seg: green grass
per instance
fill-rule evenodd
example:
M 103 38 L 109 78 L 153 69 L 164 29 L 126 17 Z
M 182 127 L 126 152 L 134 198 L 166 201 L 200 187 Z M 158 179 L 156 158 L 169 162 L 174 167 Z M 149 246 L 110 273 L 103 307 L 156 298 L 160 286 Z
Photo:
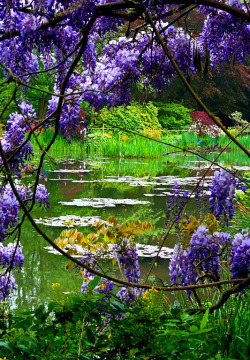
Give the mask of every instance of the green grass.
M 127 134 L 120 134 L 120 147 L 119 144 L 119 135 L 118 131 L 110 132 L 104 134 L 98 131 L 89 134 L 85 140 L 80 141 L 73 137 L 71 141 L 65 140 L 62 136 L 58 136 L 48 153 L 52 156 L 59 156 L 64 157 L 69 155 L 75 158 L 92 157 L 114 157 L 137 158 L 160 158 L 167 153 L 175 152 L 174 147 L 155 142 L 139 136 Z M 208 136 L 200 138 L 194 133 L 181 132 L 167 135 L 162 135 L 161 141 L 187 149 L 192 149 L 198 151 L 207 150 L 211 147 L 218 151 L 227 145 L 229 140 L 225 135 L 215 139 Z M 53 131 L 46 131 L 39 135 L 39 141 L 44 147 L 48 145 L 53 136 Z M 246 147 L 249 147 L 250 138 L 247 134 L 246 136 L 241 136 L 237 139 Z M 36 153 L 40 153 L 39 146 L 33 141 L 34 149 Z M 229 149 L 234 151 L 239 148 L 232 142 Z

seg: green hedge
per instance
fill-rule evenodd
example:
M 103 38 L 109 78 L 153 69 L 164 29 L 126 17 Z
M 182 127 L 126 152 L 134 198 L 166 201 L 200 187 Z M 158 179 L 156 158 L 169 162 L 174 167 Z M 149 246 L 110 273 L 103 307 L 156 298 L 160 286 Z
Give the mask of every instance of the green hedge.
M 111 109 L 110 111 L 105 108 L 99 114 L 95 114 L 94 118 L 96 126 L 100 126 L 102 123 L 104 121 L 110 124 L 118 126 L 128 130 L 132 130 L 139 131 L 146 129 L 161 129 L 161 126 L 158 120 L 158 110 L 156 106 L 155 107 L 151 101 L 144 106 L 136 102 L 132 102 L 130 106 L 121 106 Z
M 192 110 L 189 109 L 180 104 L 170 103 L 158 102 L 154 102 L 154 104 L 158 109 L 158 119 L 163 128 L 169 129 L 172 130 L 182 129 L 187 127 L 192 123 L 192 119 L 190 114 Z

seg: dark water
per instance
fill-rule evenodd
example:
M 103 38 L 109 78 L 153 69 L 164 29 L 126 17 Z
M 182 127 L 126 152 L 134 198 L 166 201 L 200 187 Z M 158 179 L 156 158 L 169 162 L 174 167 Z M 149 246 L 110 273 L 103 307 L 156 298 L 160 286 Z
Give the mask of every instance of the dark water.
M 139 236 L 136 241 L 142 244 L 159 245 L 166 220 L 166 211 L 168 195 L 175 181 L 184 185 L 183 189 L 191 189 L 193 184 L 198 180 L 209 164 L 193 156 L 180 156 L 176 155 L 159 160 L 111 159 L 81 160 L 63 159 L 59 161 L 57 167 L 49 162 L 46 162 L 43 169 L 45 176 L 46 187 L 51 195 L 51 208 L 43 212 L 37 205 L 33 214 L 34 218 L 49 218 L 63 216 L 93 217 L 97 216 L 104 220 L 111 216 L 115 216 L 119 222 L 136 220 L 147 221 L 153 225 L 153 230 L 143 236 Z M 22 272 L 16 275 L 18 288 L 11 300 L 11 307 L 20 311 L 30 309 L 38 304 L 45 303 L 57 296 L 62 296 L 72 291 L 79 291 L 82 281 L 80 277 L 73 271 L 66 271 L 65 266 L 69 262 L 62 257 L 48 252 L 44 247 L 48 246 L 42 238 L 35 231 L 30 224 L 24 223 L 21 241 L 26 259 Z M 149 280 L 159 282 L 168 280 L 168 259 L 158 259 Z M 233 162 L 237 167 L 247 170 L 247 156 L 231 154 L 231 158 L 227 153 L 221 160 L 222 165 L 228 165 Z M 56 239 L 67 226 L 48 226 L 41 223 L 41 227 L 52 239 Z M 146 274 L 154 258 L 140 258 L 142 279 Z M 164 246 L 173 248 L 177 238 L 173 230 Z M 89 199 L 90 203 L 80 206 L 61 204 L 80 200 Z M 209 172 L 204 184 L 204 190 L 208 190 L 208 185 L 214 172 L 218 168 L 214 167 Z M 195 204 L 192 200 L 187 207 L 187 212 L 198 216 Z M 105 199 L 107 205 L 100 207 L 93 207 L 93 199 L 101 199 Z M 78 231 L 82 231 L 85 235 L 94 231 L 89 227 L 78 227 Z M 112 199 L 118 200 L 127 199 L 124 204 L 112 204 Z M 56 283 L 61 284 L 56 289 L 51 286 Z M 143 203 L 135 204 L 135 200 Z M 211 159 L 216 155 L 210 155 Z

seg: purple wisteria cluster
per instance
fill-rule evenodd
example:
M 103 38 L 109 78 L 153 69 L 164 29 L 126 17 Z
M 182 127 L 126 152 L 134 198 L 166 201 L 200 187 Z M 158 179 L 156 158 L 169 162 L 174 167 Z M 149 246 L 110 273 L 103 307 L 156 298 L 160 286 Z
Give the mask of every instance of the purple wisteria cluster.
M 189 199 L 190 195 L 188 190 L 182 191 L 182 187 L 175 181 L 174 185 L 170 192 L 170 196 L 168 198 L 166 216 L 167 214 L 167 223 L 168 223 L 173 219 L 178 229 L 178 225 L 182 216 L 182 212 L 181 211 L 184 207 L 185 206 L 185 202 L 182 198 Z
M 0 274 L 0 301 L 8 296 L 12 290 L 16 289 L 15 279 L 13 275 L 13 271 L 17 268 L 21 269 L 23 265 L 24 261 L 24 256 L 22 252 L 22 246 L 20 245 L 11 243 L 5 246 L 0 242 L 0 268 L 1 266 Z
M 128 281 L 134 283 L 140 283 L 140 268 L 138 259 L 138 255 L 136 247 L 132 246 L 130 240 L 125 237 L 120 244 L 115 245 L 114 249 L 117 254 L 117 258 L 121 266 Z M 123 286 L 116 295 L 124 301 L 128 301 L 132 303 L 139 297 L 140 293 L 137 288 L 130 288 Z
M 229 221 L 233 217 L 234 213 L 234 207 L 235 189 L 241 186 L 241 189 L 245 192 L 246 188 L 240 184 L 240 182 L 236 179 L 234 175 L 223 169 L 218 170 L 220 171 L 215 171 L 214 175 L 212 179 L 212 184 L 210 188 L 209 187 L 210 193 L 209 199 L 210 203 L 210 209 L 211 213 L 215 216 L 217 220 L 221 220 L 221 215 L 227 226 Z
M 250 271 L 250 232 L 246 230 L 242 230 L 242 232 L 235 235 L 232 245 L 231 254 L 231 270 L 230 270 L 232 274 L 234 279 L 237 278 L 245 278 L 249 275 Z
M 0 217 L 1 221 L 0 234 L 0 242 L 3 242 L 5 240 L 8 230 L 14 228 L 14 227 L 19 219 L 19 211 L 20 211 L 18 202 L 16 198 L 10 185 L 8 184 L 4 187 L 0 187 Z M 43 184 L 38 184 L 36 194 L 36 199 L 40 205 L 45 209 L 49 207 L 49 194 L 47 190 Z M 16 185 L 16 189 L 22 201 L 27 205 L 29 204 L 32 198 L 32 193 L 29 187 L 24 186 L 20 185 Z
M 97 286 L 95 290 L 100 294 L 105 294 L 104 300 L 108 300 L 112 291 L 114 287 L 114 283 L 105 278 L 101 278 L 101 279 Z M 96 275 L 92 273 L 86 269 L 84 269 L 82 273 L 83 281 L 80 293 L 85 293 L 87 290 L 88 286 L 91 281 L 95 279 Z M 85 255 L 85 257 L 81 259 L 81 262 L 86 265 L 97 271 L 99 271 L 100 270 L 98 264 L 98 262 L 94 255 L 90 252 Z
M 130 240 L 125 237 L 120 244 L 116 244 L 113 249 L 116 254 L 115 258 L 116 258 L 128 281 L 134 283 L 140 282 L 140 269 L 138 260 L 138 256 L 137 252 L 136 247 L 132 246 Z M 137 289 L 122 287 L 117 294 L 123 301 L 128 300 L 131 304 L 137 299 L 140 293 Z M 105 298 L 108 298 L 110 293 L 113 289 L 114 285 L 113 282 L 108 280 L 102 277 L 100 281 L 96 287 L 96 291 L 99 293 L 106 294 Z M 83 263 L 87 265 L 96 270 L 99 270 L 98 263 L 95 257 L 92 253 L 88 253 L 82 260 Z M 89 282 L 97 276 L 85 269 L 82 274 L 83 282 L 81 292 L 86 292 Z
M 249 275 L 250 269 L 250 239 L 248 230 L 243 230 L 241 234 L 236 234 L 233 242 L 231 241 L 230 234 L 223 232 L 216 232 L 211 235 L 205 225 L 200 225 L 191 238 L 190 247 L 185 249 L 182 244 L 175 244 L 174 253 L 169 265 L 171 281 L 173 284 L 186 286 L 187 285 L 195 284 L 205 279 L 211 281 L 219 281 L 220 277 L 220 262 L 228 259 L 230 254 L 232 278 L 245 278 Z M 190 296 L 190 291 L 188 293 Z
M 11 271 L 15 268 L 22 268 L 24 260 L 24 256 L 22 252 L 22 246 L 10 243 L 6 246 L 2 244 L 6 239 L 10 230 L 14 228 L 19 219 L 19 205 L 17 200 L 10 185 L 8 184 L 5 186 L 0 186 L 0 223 L 1 221 L 0 231 L 0 301 L 10 294 L 11 289 L 16 289 L 15 279 Z M 44 185 L 40 184 L 37 186 L 36 199 L 45 210 L 49 205 L 49 195 Z M 32 192 L 29 187 L 21 185 L 16 185 L 16 189 L 21 199 L 27 207 L 31 203 L 32 197 Z
M 11 291 L 12 290 L 16 290 L 17 288 L 17 286 L 15 282 L 15 279 L 11 272 L 6 273 L 8 274 L 1 274 L 0 272 L 0 301 L 2 301 L 2 299 L 10 295 Z
M 2 243 L 0 243 L 0 265 L 4 268 L 10 267 L 11 269 L 15 267 L 19 267 L 21 269 L 23 265 L 24 261 L 24 256 L 22 252 L 22 246 L 14 243 L 11 243 L 4 247 Z
M 131 282 L 136 283 L 140 282 L 140 269 L 138 260 L 138 256 L 136 247 L 131 246 L 130 241 L 129 239 L 125 238 L 124 238 L 120 244 L 115 245 L 115 250 L 117 254 L 117 258 L 121 266 L 124 270 L 124 273 L 128 281 Z
M 25 134 L 27 130 L 30 130 L 31 124 L 37 117 L 33 108 L 31 104 L 21 102 L 19 105 L 19 110 L 21 113 L 16 112 L 11 114 L 7 123 L 8 130 L 3 133 L 3 137 L 1 140 L 2 147 L 7 159 L 12 158 L 8 162 L 10 167 L 16 174 L 20 175 L 21 168 L 25 165 L 25 161 L 29 160 L 33 154 L 33 150 L 29 141 L 25 145 L 21 146 L 25 140 Z M 2 159 L 0 156 L 0 166 L 2 163 Z M 15 152 L 20 146 L 19 152 Z

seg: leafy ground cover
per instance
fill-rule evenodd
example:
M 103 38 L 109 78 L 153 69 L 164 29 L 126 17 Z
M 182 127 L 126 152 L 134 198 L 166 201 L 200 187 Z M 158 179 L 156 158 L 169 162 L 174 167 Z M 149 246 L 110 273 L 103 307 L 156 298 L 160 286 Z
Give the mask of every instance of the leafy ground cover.
M 16 315 L 7 311 L 5 304 L 1 304 L 0 330 L 1 334 L 0 353 L 2 358 L 19 360 L 30 359 L 42 360 L 63 359 L 112 359 L 116 360 L 141 359 L 160 359 L 247 360 L 250 348 L 249 307 L 249 297 L 244 294 L 240 294 L 230 299 L 227 305 L 212 314 L 204 313 L 199 313 L 198 309 L 187 307 L 184 301 L 170 302 L 164 293 L 153 289 L 145 292 L 131 308 L 130 302 L 123 302 L 113 294 L 106 300 L 104 294 L 91 294 L 100 279 L 97 278 L 88 284 L 87 293 L 63 296 L 60 291 L 60 284 L 56 283 L 52 285 L 55 299 L 48 306 L 40 305 L 34 310 Z

